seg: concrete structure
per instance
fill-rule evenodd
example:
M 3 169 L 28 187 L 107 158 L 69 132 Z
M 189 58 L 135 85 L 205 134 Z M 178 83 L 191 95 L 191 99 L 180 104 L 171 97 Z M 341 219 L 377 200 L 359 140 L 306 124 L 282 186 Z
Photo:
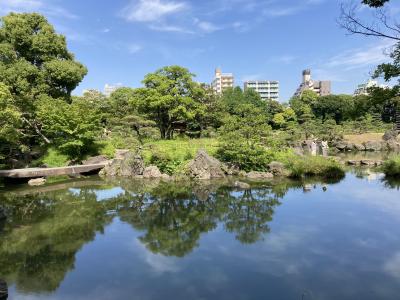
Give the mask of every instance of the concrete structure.
M 253 81 L 248 81 L 244 82 L 244 89 L 254 89 L 260 96 L 262 100 L 267 100 L 269 99 L 278 101 L 279 99 L 279 83 L 278 81 L 256 80 L 251 80 Z
M 109 97 L 112 93 L 113 92 L 117 90 L 117 89 L 122 87 L 122 84 L 114 84 L 116 85 L 105 84 L 104 89 L 104 93 L 106 97 Z
M 211 84 L 211 86 L 215 93 L 220 94 L 226 89 L 228 88 L 232 88 L 234 85 L 234 77 L 232 73 L 222 73 L 220 68 L 215 69 L 215 76 L 213 81 Z
M 357 87 L 357 88 L 354 93 L 354 96 L 365 95 L 369 95 L 369 89 L 372 88 L 377 87 L 385 89 L 391 88 L 387 85 L 382 85 L 384 84 L 379 85 L 378 82 L 379 81 L 369 79 L 366 83 L 360 84 Z
M 20 169 L 4 170 L 0 170 L 0 177 L 13 178 L 33 178 L 53 176 L 68 175 L 74 175 L 96 171 L 103 169 L 108 162 L 103 162 L 103 163 L 88 165 L 80 165 L 64 167 L 50 168 L 32 168 Z
M 312 80 L 311 75 L 311 70 L 308 69 L 303 71 L 303 78 L 302 82 L 299 87 L 296 91 L 294 95 L 295 96 L 299 96 L 306 90 L 311 90 L 318 94 L 319 96 L 323 96 L 330 95 L 331 93 L 331 81 Z

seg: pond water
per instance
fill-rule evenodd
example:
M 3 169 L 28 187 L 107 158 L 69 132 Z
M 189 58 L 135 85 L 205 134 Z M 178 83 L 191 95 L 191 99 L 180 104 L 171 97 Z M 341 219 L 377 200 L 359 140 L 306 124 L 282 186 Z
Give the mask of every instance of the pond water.
M 270 183 L 253 184 L 251 190 L 242 191 L 231 188 L 228 182 L 183 183 L 179 184 L 137 181 L 116 181 L 106 182 L 96 177 L 65 183 L 60 183 L 34 188 L 6 189 L 0 195 L 0 207 L 4 207 L 9 217 L 0 226 L 0 278 L 8 283 L 10 299 L 300 299 L 400 299 L 400 192 L 398 183 L 385 181 L 381 175 L 368 172 L 349 173 L 339 182 L 324 183 L 316 181 L 304 182 L 283 180 Z

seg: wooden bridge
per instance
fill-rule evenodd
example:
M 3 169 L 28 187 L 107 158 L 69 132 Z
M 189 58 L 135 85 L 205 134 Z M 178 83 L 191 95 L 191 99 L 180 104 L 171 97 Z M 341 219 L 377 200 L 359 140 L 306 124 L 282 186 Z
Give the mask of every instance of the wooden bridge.
M 97 163 L 99 164 L 80 165 L 63 167 L 49 168 L 34 168 L 18 169 L 4 170 L 0 170 L 0 177 L 7 178 L 33 178 L 54 176 L 69 175 L 75 175 L 97 171 L 103 169 L 108 162 Z

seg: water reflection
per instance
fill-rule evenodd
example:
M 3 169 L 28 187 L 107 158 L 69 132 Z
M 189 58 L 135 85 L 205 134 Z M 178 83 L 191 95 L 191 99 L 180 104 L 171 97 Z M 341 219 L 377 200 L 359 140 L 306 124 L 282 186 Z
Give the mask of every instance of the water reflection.
M 299 300 L 304 293 L 306 300 L 312 292 L 304 292 L 306 287 L 314 286 L 307 281 L 329 280 L 345 276 L 355 283 L 365 270 L 357 270 L 353 277 L 342 272 L 347 266 L 357 269 L 359 252 L 381 244 L 379 229 L 374 240 L 360 233 L 362 226 L 387 222 L 382 218 L 364 221 L 361 216 L 396 212 L 397 202 L 386 198 L 388 207 L 383 212 L 382 203 L 376 196 L 381 194 L 381 175 L 378 174 L 373 184 L 356 188 L 351 201 L 364 206 L 367 198 L 374 209 L 355 210 L 352 206 L 348 207 L 348 197 L 354 181 L 334 182 L 327 183 L 316 180 L 296 181 L 284 180 L 268 183 L 252 183 L 252 188 L 248 190 L 235 189 L 230 181 L 194 183 L 186 182 L 175 184 L 170 182 L 119 180 L 105 182 L 94 177 L 87 180 L 50 185 L 41 187 L 10 190 L 0 194 L 0 207 L 4 209 L 8 217 L 0 228 L 0 276 L 21 294 L 58 293 L 73 272 L 78 279 L 85 281 L 92 291 L 102 292 L 106 287 L 98 288 L 111 281 L 123 300 L 130 296 L 128 287 L 135 281 L 135 289 L 144 295 L 153 289 L 153 283 L 160 275 L 157 287 L 171 292 L 168 287 L 201 282 L 216 290 L 228 284 L 228 278 L 247 284 L 247 289 L 241 289 L 233 283 L 229 288 L 238 291 L 245 299 L 246 293 L 254 293 L 257 300 L 262 296 L 261 289 L 253 290 L 252 283 L 281 292 L 274 296 L 295 295 Z M 77 275 L 73 271 L 79 263 L 79 256 L 84 245 L 92 245 L 80 262 L 96 257 L 89 265 L 89 272 Z M 399 257 L 391 253 L 394 259 L 381 265 L 389 274 L 396 274 Z M 111 251 L 112 262 L 101 261 L 96 252 L 100 249 Z M 199 260 L 191 264 L 197 269 L 185 268 L 184 262 L 195 257 Z M 200 244 L 209 248 L 199 258 L 194 251 L 200 248 Z M 108 237 L 116 235 L 115 240 L 107 240 L 107 246 L 102 245 L 103 232 Z M 189 292 L 182 289 L 176 299 L 188 299 Z M 359 251 L 350 252 L 342 251 L 341 243 Z M 384 186 L 398 188 L 398 183 L 385 180 Z M 151 275 L 143 262 L 150 264 L 157 272 Z M 313 276 L 316 269 L 324 269 L 324 277 Z M 105 274 L 99 279 L 100 270 L 111 270 L 112 274 Z M 207 263 L 206 259 L 222 263 L 219 267 Z M 348 231 L 350 219 L 356 224 L 352 232 Z M 286 213 L 286 218 L 281 215 L 277 225 L 277 211 Z M 377 255 L 370 255 L 366 261 L 370 263 L 376 259 Z M 282 205 L 284 199 L 294 200 L 291 205 Z M 135 248 L 134 254 L 128 255 L 125 248 Z M 363 171 L 356 175 L 367 179 L 369 175 Z M 335 293 L 337 289 L 324 287 L 324 291 Z M 124 231 L 119 234 L 110 231 L 111 227 Z M 191 271 L 175 278 L 171 273 L 187 272 Z M 396 245 L 394 236 L 387 244 Z M 298 275 L 296 285 L 290 278 Z M 68 287 L 74 287 L 78 281 L 72 281 Z M 328 201 L 333 194 L 336 198 L 332 203 Z M 340 230 L 337 224 L 343 224 L 344 231 Z M 137 268 L 137 274 L 131 274 L 133 268 Z M 267 275 L 271 282 L 262 281 Z M 357 217 L 346 217 L 357 212 Z M 234 265 L 245 260 L 247 264 Z M 125 285 L 118 285 L 117 277 L 120 281 Z M 250 274 L 256 269 L 258 275 Z M 99 262 L 107 267 L 98 267 Z M 287 275 L 285 280 L 277 279 Z M 358 241 L 353 234 L 360 236 Z M 171 277 L 162 277 L 164 273 Z M 115 298 L 110 296 L 103 299 Z M 287 288 L 295 286 L 293 290 Z
M 214 230 L 220 222 L 227 232 L 234 234 L 237 240 L 245 244 L 253 243 L 263 238 L 270 230 L 268 223 L 273 219 L 274 209 L 290 187 L 301 188 L 302 183 L 289 181 L 285 181 L 270 186 L 256 185 L 250 190 L 240 191 L 232 189 L 229 181 L 198 184 L 187 182 L 179 184 L 153 181 L 130 181 L 106 182 L 89 180 L 78 182 L 58 184 L 43 187 L 23 189 L 4 193 L 1 203 L 8 217 L 1 227 L 0 240 L 0 276 L 13 283 L 23 292 L 46 291 L 56 291 L 68 271 L 74 269 L 75 255 L 85 243 L 92 241 L 97 233 L 102 233 L 106 225 L 116 216 L 142 233 L 138 239 L 151 252 L 168 256 L 183 257 L 197 248 L 201 234 Z M 120 188 L 109 188 L 118 185 Z

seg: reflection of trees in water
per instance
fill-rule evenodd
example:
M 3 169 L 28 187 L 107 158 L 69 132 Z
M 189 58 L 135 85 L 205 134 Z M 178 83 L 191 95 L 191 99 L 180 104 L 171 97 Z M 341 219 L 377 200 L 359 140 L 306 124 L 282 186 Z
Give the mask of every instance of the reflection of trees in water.
M 125 192 L 105 201 L 96 201 L 96 188 L 86 186 L 73 192 L 64 185 L 62 190 L 48 190 L 38 193 L 8 193 L 0 204 L 7 211 L 8 217 L 0 235 L 0 278 L 4 278 L 7 282 L 16 284 L 17 289 L 28 292 L 52 291 L 57 289 L 68 271 L 74 268 L 75 256 L 85 243 L 93 240 L 97 232 L 103 232 L 105 226 L 117 215 L 124 221 L 143 233 L 139 239 L 150 251 L 164 255 L 181 257 L 187 255 L 198 245 L 201 234 L 215 229 L 218 223 L 222 223 L 227 231 L 233 233 L 241 243 L 254 243 L 269 231 L 268 223 L 272 220 L 275 207 L 279 204 L 278 199 L 284 196 L 290 187 L 302 187 L 301 183 L 290 181 L 281 181 L 268 186 L 254 184 L 252 190 L 234 191 L 230 182 L 206 182 L 200 183 L 182 182 L 178 184 L 170 182 L 122 180 L 108 186 L 121 186 Z
M 383 180 L 385 187 L 389 188 L 394 189 L 400 190 L 400 178 L 392 177 L 385 177 Z
M 52 291 L 57 288 L 67 272 L 73 268 L 76 252 L 86 243 L 94 238 L 96 231 L 102 231 L 109 218 L 97 201 L 94 193 L 84 190 L 78 195 L 65 190 L 57 192 L 32 196 L 25 196 L 24 198 L 8 196 L 2 204 L 6 207 L 8 218 L 4 228 L 0 235 L 0 276 L 10 282 L 14 282 L 19 290 L 28 292 L 45 291 Z

